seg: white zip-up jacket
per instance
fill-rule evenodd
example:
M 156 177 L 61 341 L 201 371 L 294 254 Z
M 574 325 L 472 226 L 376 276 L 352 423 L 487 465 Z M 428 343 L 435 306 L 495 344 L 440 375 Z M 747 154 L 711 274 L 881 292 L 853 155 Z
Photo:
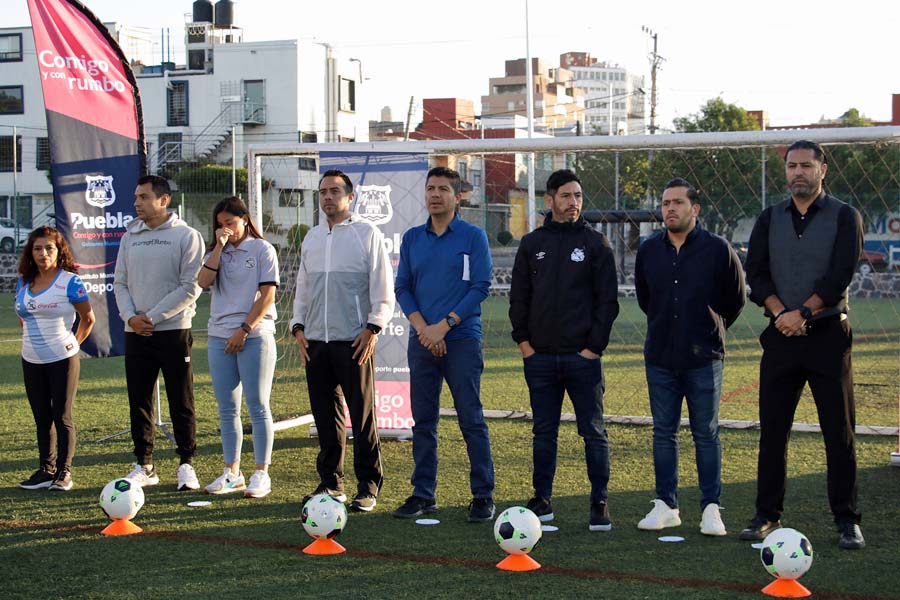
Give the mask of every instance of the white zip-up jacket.
M 352 341 L 370 323 L 384 329 L 390 320 L 394 311 L 393 270 L 379 229 L 354 214 L 346 220 L 329 229 L 327 222 L 312 228 L 302 242 L 291 325 L 303 324 L 306 339 L 318 341 Z

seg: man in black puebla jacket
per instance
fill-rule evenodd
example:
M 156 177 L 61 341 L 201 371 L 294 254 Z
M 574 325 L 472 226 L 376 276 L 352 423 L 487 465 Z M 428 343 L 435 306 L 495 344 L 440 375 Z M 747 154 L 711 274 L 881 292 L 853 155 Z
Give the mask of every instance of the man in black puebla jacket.
M 760 337 L 763 353 L 760 365 L 759 409 L 760 423 L 756 515 L 739 536 L 746 540 L 763 539 L 771 530 L 780 527 L 786 489 L 787 449 L 794 413 L 804 386 L 808 383 L 817 408 L 827 458 L 827 486 L 829 503 L 840 534 L 840 549 L 861 549 L 866 545 L 859 526 L 861 517 L 857 504 L 857 468 L 855 448 L 855 409 L 851 360 L 852 332 L 847 318 L 849 286 L 863 246 L 862 218 L 855 209 L 822 191 L 828 165 L 820 145 L 806 140 L 793 143 L 785 154 L 786 178 L 792 197 L 763 211 L 751 232 L 746 266 L 752 301 L 763 307 L 771 322 Z
M 603 235 L 588 225 L 582 216 L 582 192 L 579 178 L 570 169 L 553 172 L 547 182 L 545 199 L 550 209 L 542 226 L 522 238 L 514 264 L 510 294 L 510 315 L 513 339 L 518 343 L 523 356 L 525 377 L 528 385 L 533 416 L 533 483 L 535 495 L 527 505 L 543 522 L 554 518 L 551 502 L 557 455 L 557 441 L 563 396 L 567 392 L 574 407 L 579 435 L 584 439 L 588 475 L 591 485 L 589 530 L 608 531 L 612 528 L 607 504 L 609 473 L 608 437 L 603 414 L 604 378 L 600 356 L 607 347 L 613 322 L 618 314 L 617 281 L 613 255 Z
M 738 317 L 745 303 L 745 288 L 743 270 L 737 255 L 726 240 L 703 229 L 697 221 L 700 210 L 699 194 L 691 184 L 682 178 L 674 178 L 665 185 L 661 203 L 666 228 L 650 237 L 640 246 L 635 262 L 635 286 L 639 306 L 646 313 L 648 326 L 644 349 L 645 367 L 653 426 L 653 455 L 656 489 L 654 508 L 638 524 L 638 529 L 655 530 L 681 525 L 678 498 L 678 437 L 683 401 L 687 400 L 700 490 L 701 534 L 723 537 L 727 532 L 719 512 L 721 490 L 721 448 L 718 417 L 722 386 L 725 331 Z

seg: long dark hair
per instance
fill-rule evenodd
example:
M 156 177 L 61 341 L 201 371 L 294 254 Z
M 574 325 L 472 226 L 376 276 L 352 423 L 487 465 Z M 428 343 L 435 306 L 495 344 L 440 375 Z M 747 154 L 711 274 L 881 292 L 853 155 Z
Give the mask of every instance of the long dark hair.
M 57 260 L 56 267 L 74 273 L 78 273 L 70 248 L 64 237 L 54 228 L 47 226 L 35 228 L 29 235 L 18 264 L 18 271 L 22 278 L 23 282 L 27 284 L 32 282 L 38 273 L 38 267 L 33 256 L 33 246 L 38 238 L 46 238 L 57 247 Z
M 212 215 L 212 222 L 213 234 L 207 248 L 208 251 L 212 251 L 216 245 L 215 232 L 219 225 L 217 219 L 220 213 L 225 212 L 240 217 L 247 216 L 247 221 L 246 226 L 250 234 L 257 239 L 264 239 L 252 218 L 245 203 L 241 198 L 232 196 L 224 198 L 214 207 Z

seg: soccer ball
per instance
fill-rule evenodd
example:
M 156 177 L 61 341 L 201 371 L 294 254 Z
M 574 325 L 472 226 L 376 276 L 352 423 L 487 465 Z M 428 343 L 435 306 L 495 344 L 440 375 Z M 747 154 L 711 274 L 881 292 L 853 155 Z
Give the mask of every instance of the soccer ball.
M 344 529 L 347 519 L 347 512 L 344 504 L 327 494 L 319 494 L 312 497 L 302 508 L 301 519 L 302 524 L 307 534 L 316 539 L 328 539 L 336 537 Z
M 514 506 L 503 511 L 495 521 L 494 530 L 495 539 L 502 549 L 508 553 L 520 555 L 529 553 L 537 545 L 542 535 L 541 523 L 537 516 L 529 509 L 519 506 Z
M 101 492 L 99 500 L 101 509 L 111 520 L 130 520 L 135 516 L 144 504 L 145 496 L 141 486 L 128 479 L 114 479 L 107 484 Z
M 813 556 L 812 545 L 804 535 L 796 530 L 789 528 L 781 528 L 772 532 L 764 539 L 760 553 L 761 560 L 767 571 L 774 577 L 781 579 L 798 579 L 806 573 L 812 564 Z

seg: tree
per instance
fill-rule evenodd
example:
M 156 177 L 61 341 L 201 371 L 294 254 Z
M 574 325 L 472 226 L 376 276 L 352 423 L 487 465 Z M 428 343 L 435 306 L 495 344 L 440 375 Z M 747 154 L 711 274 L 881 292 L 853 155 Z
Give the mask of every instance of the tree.
M 746 110 L 735 104 L 726 103 L 720 96 L 709 100 L 699 111 L 688 116 L 674 119 L 674 124 L 677 132 L 693 133 L 700 132 L 745 131 L 759 130 L 759 126 L 757 121 L 748 114 Z

